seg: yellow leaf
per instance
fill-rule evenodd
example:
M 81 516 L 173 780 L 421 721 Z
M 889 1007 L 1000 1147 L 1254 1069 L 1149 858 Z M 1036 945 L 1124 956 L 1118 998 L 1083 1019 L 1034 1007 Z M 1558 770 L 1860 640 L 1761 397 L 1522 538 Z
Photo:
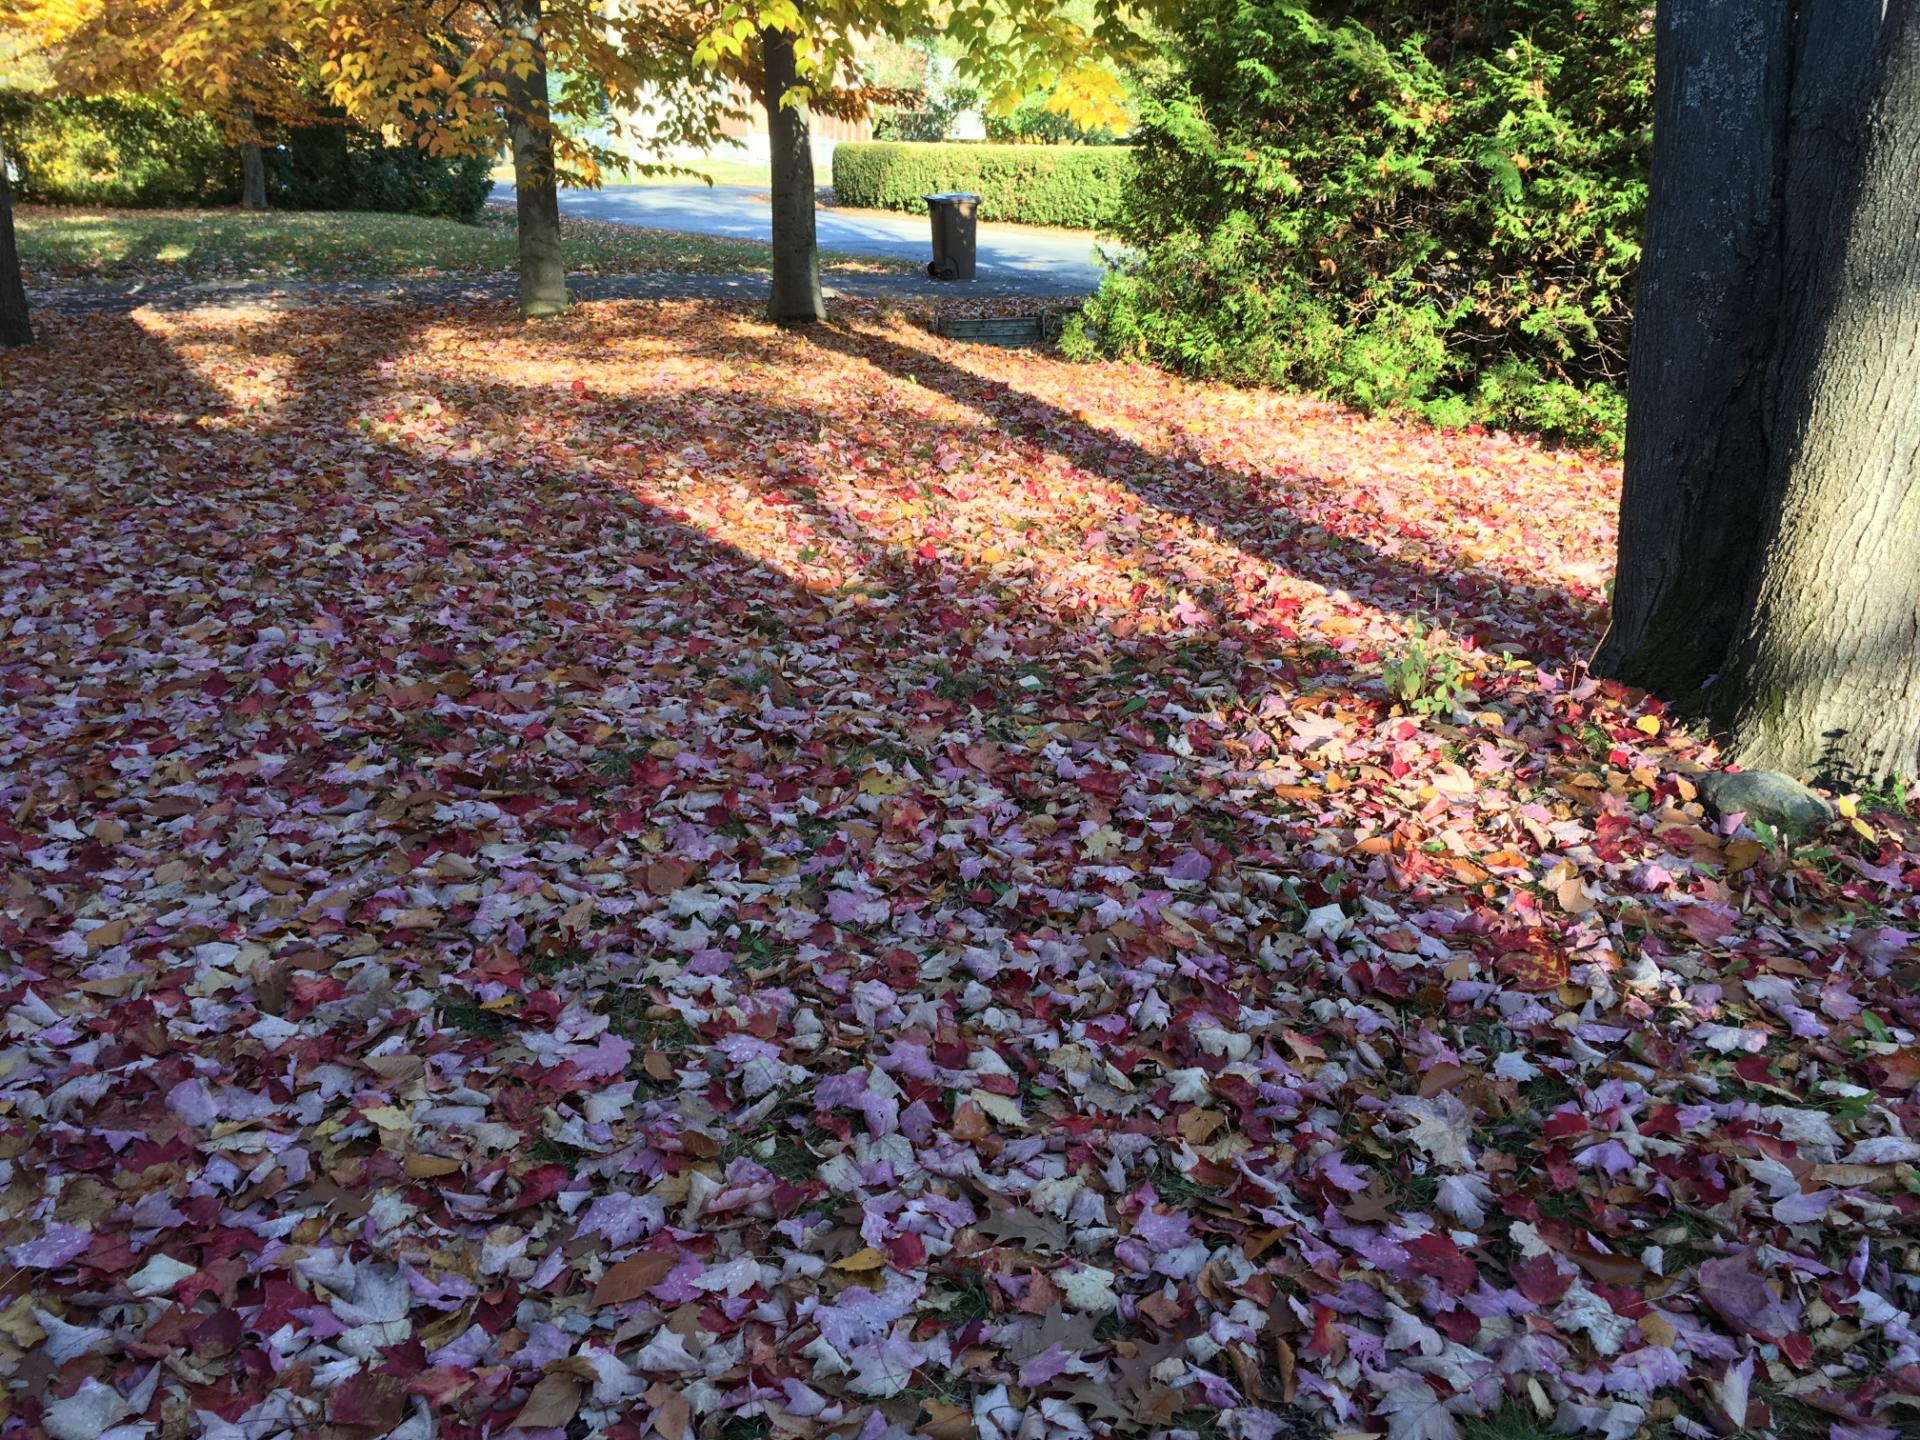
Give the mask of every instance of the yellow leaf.
M 844 1271 L 865 1272 L 882 1268 L 886 1263 L 885 1257 L 874 1247 L 867 1247 L 834 1263 L 836 1268 Z
M 1635 728 L 1645 734 L 1651 736 L 1659 735 L 1661 728 L 1660 720 L 1652 716 L 1643 716 L 1635 721 Z
M 1021 1129 L 1028 1128 L 1016 1102 L 1009 1097 L 976 1088 L 970 1092 L 970 1099 L 979 1109 L 999 1123 Z
M 0 1332 L 23 1348 L 29 1348 L 46 1338 L 46 1333 L 34 1318 L 33 1312 L 36 1302 L 32 1296 L 24 1295 L 0 1312 Z

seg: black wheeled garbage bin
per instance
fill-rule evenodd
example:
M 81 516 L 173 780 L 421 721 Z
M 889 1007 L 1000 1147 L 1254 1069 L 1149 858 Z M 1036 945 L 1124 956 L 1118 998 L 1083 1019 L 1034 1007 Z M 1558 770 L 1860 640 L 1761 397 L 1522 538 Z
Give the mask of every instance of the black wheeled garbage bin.
M 972 280 L 976 275 L 976 209 L 981 197 L 976 194 L 961 192 L 944 192 L 923 196 L 929 206 L 932 225 L 933 258 L 928 267 L 929 276 L 949 280 Z

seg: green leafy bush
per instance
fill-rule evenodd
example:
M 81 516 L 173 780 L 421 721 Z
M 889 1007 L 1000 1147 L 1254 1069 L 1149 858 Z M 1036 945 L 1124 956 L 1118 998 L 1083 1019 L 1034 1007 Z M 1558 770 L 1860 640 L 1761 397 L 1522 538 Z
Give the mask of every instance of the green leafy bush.
M 240 182 L 237 154 L 210 120 L 190 113 L 168 99 L 137 97 L 30 101 L 18 95 L 0 96 L 0 132 L 4 133 L 7 153 L 20 170 L 19 199 L 44 203 L 101 206 L 158 206 L 232 203 L 238 199 Z
M 1168 78 L 1143 97 L 1130 190 L 1116 212 L 1136 258 L 1108 278 L 1068 340 L 1070 352 L 1142 356 L 1205 376 L 1307 388 L 1367 408 L 1406 408 L 1443 424 L 1488 423 L 1582 443 L 1619 444 L 1624 418 L 1624 373 L 1645 181 L 1652 71 L 1649 9 L 1639 0 L 1596 0 L 1579 8 L 1541 0 L 1355 0 L 1325 18 L 1315 6 L 1266 0 L 1199 0 L 1182 26 Z
M 433 157 L 411 144 L 386 145 L 378 136 L 340 124 L 294 130 L 267 154 L 269 199 L 275 208 L 302 210 L 348 210 L 425 215 L 471 222 L 477 218 L 492 187 L 490 160 L 485 156 Z
M 982 196 L 979 212 L 982 219 L 1099 230 L 1110 225 L 1132 164 L 1132 152 L 1125 147 L 971 143 L 847 142 L 835 147 L 832 180 L 837 199 L 850 205 L 925 213 L 924 194 L 942 191 L 972 191 Z
M 139 97 L 30 101 L 20 96 L 0 96 L 0 122 L 9 155 L 21 171 L 20 199 L 39 203 L 115 207 L 160 207 L 232 204 L 240 197 L 238 153 L 213 122 L 165 98 Z M 491 188 L 488 158 L 431 158 L 412 145 L 384 145 L 377 136 L 341 125 L 324 125 L 290 132 L 281 144 L 265 146 L 270 202 L 281 209 L 381 211 L 473 220 Z

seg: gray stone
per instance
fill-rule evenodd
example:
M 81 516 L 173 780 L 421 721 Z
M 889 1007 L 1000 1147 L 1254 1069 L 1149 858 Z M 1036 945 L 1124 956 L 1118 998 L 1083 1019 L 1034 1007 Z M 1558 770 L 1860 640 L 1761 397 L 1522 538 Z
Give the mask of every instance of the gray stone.
M 1783 772 L 1763 771 L 1714 772 L 1701 777 L 1697 783 L 1700 796 L 1720 815 L 1744 813 L 1749 822 L 1763 822 L 1785 832 L 1799 832 L 1825 825 L 1835 819 L 1835 811 L 1829 802 L 1813 790 Z

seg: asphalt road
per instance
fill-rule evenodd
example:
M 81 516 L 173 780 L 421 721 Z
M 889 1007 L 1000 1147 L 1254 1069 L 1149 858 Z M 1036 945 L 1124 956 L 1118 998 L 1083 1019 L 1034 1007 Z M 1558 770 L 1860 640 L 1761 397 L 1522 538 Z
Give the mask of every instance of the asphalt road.
M 565 190 L 559 196 L 562 212 L 599 220 L 765 242 L 771 237 L 770 210 L 759 187 L 687 185 L 612 186 L 599 190 Z M 984 223 L 978 227 L 977 271 L 981 287 L 1040 294 L 1085 294 L 1097 286 L 1101 273 L 1091 238 Z M 931 254 L 930 221 L 924 216 L 856 214 L 821 207 L 816 212 L 817 237 L 821 247 L 861 254 L 928 260 Z M 498 186 L 493 193 L 494 203 L 512 204 L 512 186 Z M 955 292 L 965 292 L 966 283 L 952 283 Z

